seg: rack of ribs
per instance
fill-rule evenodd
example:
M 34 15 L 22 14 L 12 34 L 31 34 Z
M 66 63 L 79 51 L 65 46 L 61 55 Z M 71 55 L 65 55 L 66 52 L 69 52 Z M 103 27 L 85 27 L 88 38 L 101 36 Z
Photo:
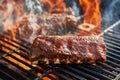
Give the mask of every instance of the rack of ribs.
M 30 59 L 34 63 L 36 63 L 38 61 L 48 64 L 50 63 L 55 64 L 59 64 L 63 63 L 67 64 L 71 63 L 75 63 L 79 64 L 83 63 L 87 63 L 95 65 L 97 61 L 98 62 L 105 62 L 106 60 L 106 47 L 104 42 L 103 37 L 95 36 L 96 35 L 92 36 L 41 36 L 41 35 L 37 37 L 34 41 L 31 48 Z

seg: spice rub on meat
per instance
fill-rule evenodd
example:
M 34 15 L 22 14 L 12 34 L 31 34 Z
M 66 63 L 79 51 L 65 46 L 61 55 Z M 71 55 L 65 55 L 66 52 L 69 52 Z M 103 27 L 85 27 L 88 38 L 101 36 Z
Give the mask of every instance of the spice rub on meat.
M 51 63 L 55 64 L 66 63 L 64 64 L 73 63 L 85 63 L 96 64 L 96 62 L 105 62 L 106 60 L 106 49 L 105 44 L 103 38 L 104 37 L 92 36 L 39 36 L 34 40 L 34 44 L 33 42 L 31 49 L 30 60 L 34 62 L 36 61 L 40 61 L 45 63 L 47 64 Z

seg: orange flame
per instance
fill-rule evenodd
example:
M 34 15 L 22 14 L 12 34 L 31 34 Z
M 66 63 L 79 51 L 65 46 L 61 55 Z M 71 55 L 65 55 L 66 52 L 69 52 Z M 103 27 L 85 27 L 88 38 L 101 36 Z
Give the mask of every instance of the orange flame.
M 66 6 L 64 2 L 64 0 L 41 0 L 42 3 L 47 6 L 49 12 L 54 13 L 60 13 L 66 11 Z
M 95 35 L 100 33 L 101 31 L 101 17 L 100 6 L 101 0 L 79 0 L 79 2 L 82 7 L 84 14 L 84 23 L 94 24 L 92 25 L 96 26 L 88 32 L 87 32 L 83 30 L 80 32 L 80 34 L 85 35 L 86 33 L 86 35 L 90 34 L 94 34 Z M 87 26 L 82 26 L 85 27 Z

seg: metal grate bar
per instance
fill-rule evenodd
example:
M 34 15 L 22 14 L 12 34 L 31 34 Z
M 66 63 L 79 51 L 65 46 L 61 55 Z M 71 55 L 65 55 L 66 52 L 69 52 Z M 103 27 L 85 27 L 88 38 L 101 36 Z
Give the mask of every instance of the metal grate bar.
M 19 61 L 20 62 L 21 62 L 26 65 L 28 66 L 28 63 L 27 65 L 24 61 L 20 60 L 17 58 L 13 56 L 8 53 L 6 54 L 13 58 Z M 41 69 L 41 72 L 38 68 L 37 70 L 36 68 L 31 66 L 30 64 L 29 67 L 31 67 L 31 69 L 34 69 L 35 68 L 35 71 L 42 73 L 43 73 Z M 14 50 L 13 50 L 10 48 L 9 47 L 2 45 L 2 47 L 5 46 L 4 47 L 17 53 L 19 52 L 17 52 Z M 52 78 L 50 79 L 54 79 L 54 78 L 48 75 L 47 77 Z M 3 52 L 5 53 L 4 50 Z M 6 43 L 8 43 L 7 41 Z M 16 47 L 16 46 L 15 45 L 15 47 Z M 2 50 L 1 49 L 1 51 L 2 51 Z M 26 57 L 26 56 L 25 55 L 25 57 Z
M 19 74 L 12 70 L 7 68 L 7 67 L 0 63 L 1 67 L 0 65 L 0 70 L 4 72 L 8 75 L 11 76 L 16 79 L 27 80 L 28 80 L 27 77 L 25 77 Z
M 55 78 L 51 77 L 53 76 L 47 75 L 51 72 L 52 72 L 50 68 L 49 70 L 48 70 L 39 77 L 36 78 L 36 80 L 40 80 L 44 78 L 45 77 L 49 77 L 49 79 L 55 80 Z
M 120 33 L 117 31 L 109 30 L 110 33 L 113 33 L 117 35 L 120 35 Z
M 1 69 L 0 72 L 0 78 L 2 78 L 4 80 L 15 80 L 15 79 L 11 77 L 3 71 Z
M 93 70 L 90 70 L 90 69 L 84 66 L 81 66 L 79 65 L 76 67 L 81 68 L 81 70 L 85 71 L 87 73 L 91 74 L 91 75 L 95 75 L 95 74 L 93 74 L 96 71 L 96 72 L 101 74 L 104 75 L 103 77 L 104 77 L 104 79 L 106 79 L 106 80 L 110 80 L 111 78 L 109 78 L 109 77 L 103 74 L 103 73 L 110 74 L 105 72 L 104 70 L 101 70 L 102 69 L 96 66 L 96 67 L 94 67 L 96 70 L 93 69 Z M 102 72 L 104 72 L 102 73 Z M 99 70 L 100 70 L 100 71 Z
M 9 50 L 10 50 L 11 53 L 11 51 L 27 59 L 29 59 L 27 56 L 18 52 L 16 52 L 20 49 L 18 48 L 14 49 L 14 50 L 9 47 L 2 44 L 0 44 L 1 46 Z M 0 49 L 2 52 L 3 50 Z M 5 50 L 4 52 L 6 53 Z
M 8 56 L 9 56 L 13 58 L 21 63 L 22 63 L 32 69 L 36 71 L 36 72 L 45 73 L 43 71 L 35 67 L 34 67 L 27 63 L 13 56 L 9 54 L 5 55 Z
M 118 75 L 120 72 L 120 70 L 117 70 L 113 67 L 109 65 L 99 62 L 99 63 L 97 64 L 103 68 L 105 68 L 105 69 L 110 71 L 116 75 Z M 99 65 L 99 64 L 100 64 L 101 65 Z
M 55 71 L 51 72 L 58 76 L 63 80 L 72 80 L 72 79 L 66 76 L 65 75 L 58 72 L 54 70 Z
M 107 59 L 107 64 L 108 64 L 113 67 L 116 68 L 120 68 L 120 65 L 117 64 L 112 61 L 108 60 Z
M 114 61 L 115 64 L 116 62 L 119 66 L 120 63 L 118 59 L 112 57 L 107 55 L 107 59 L 111 61 Z
M 44 73 L 46 73 L 42 71 L 44 70 L 41 70 L 36 67 L 34 67 L 29 64 L 28 64 L 25 62 L 19 59 L 12 55 L 10 54 L 12 53 L 6 53 L 5 56 L 3 55 L 4 57 L 7 56 L 9 56 L 23 64 L 27 66 L 31 69 L 35 71 L 43 74 Z M 48 75 L 47 77 L 50 77 L 48 78 L 54 79 L 54 78 Z M 4 50 L 3 52 L 5 53 Z M 2 51 L 2 50 L 1 49 L 1 51 Z M 41 66 L 41 68 L 42 68 L 42 67 Z
M 82 72 L 81 70 L 79 71 L 78 69 L 74 68 L 74 65 L 73 67 L 69 66 L 71 67 L 67 66 L 68 69 L 71 70 L 76 73 L 82 76 L 85 74 L 86 75 L 87 80 L 88 79 L 87 77 L 88 73 L 87 76 L 86 73 Z M 83 74 L 81 73 L 85 73 Z M 89 77 L 91 75 L 88 76 Z M 95 72 L 94 71 L 94 73 L 95 73 Z M 98 74 L 98 73 L 97 72 L 97 74 Z M 95 79 L 95 78 L 94 77 L 94 79 Z
M 65 66 L 59 66 L 61 67 L 57 67 L 55 68 L 59 71 L 63 71 L 62 72 L 67 74 L 75 78 L 81 80 L 79 79 L 83 80 L 87 80 L 76 73 L 71 70 L 73 69 L 69 70 L 69 68 L 65 68 Z M 95 78 L 94 77 L 94 79 L 95 79 Z
M 19 44 L 17 47 L 16 45 L 9 42 L 10 41 L 5 41 L 4 39 L 0 38 L 1 41 L 6 43 L 12 46 L 17 48 L 18 46 L 19 48 L 19 50 L 23 51 L 27 53 L 28 53 L 28 48 L 27 50 L 20 47 Z
M 38 63 L 40 64 L 36 64 L 39 66 L 45 69 L 45 70 L 49 70 L 52 66 L 45 64 Z
M 36 78 L 37 76 L 29 71 L 24 69 L 20 66 L 14 63 L 3 57 L 2 58 L 2 59 L 11 64 L 18 68 L 22 71 L 28 74 L 29 78 Z
M 83 67 L 85 67 L 85 68 L 92 70 L 93 72 L 92 72 L 92 75 L 95 75 L 98 78 L 102 80 L 102 79 L 109 80 L 110 78 L 107 76 L 103 74 L 103 73 L 106 73 L 105 71 L 102 70 L 101 72 L 101 68 L 97 66 L 94 66 L 94 67 L 90 65 L 85 65 L 85 64 L 83 64 Z M 102 73 L 102 72 L 104 72 Z M 108 74 L 108 73 L 107 74 Z
M 39 68 L 31 66 L 31 65 L 15 57 L 9 54 L 7 55 L 22 63 L 27 66 L 31 69 L 42 74 L 42 76 L 44 72 L 45 74 L 47 71 L 46 72 L 42 70 L 39 69 Z M 54 78 L 48 75 L 47 77 L 54 79 Z
M 105 39 L 106 40 L 110 40 L 116 43 L 119 43 L 119 41 L 120 43 L 119 38 L 116 37 L 111 35 L 106 34 Z
M 17 40 L 20 40 L 20 42 L 17 41 L 11 38 L 10 36 L 6 35 L 4 36 L 0 34 L 0 37 L 3 38 L 10 40 L 13 42 L 14 42 L 20 45 L 21 46 L 25 47 L 23 48 L 29 49 L 29 48 L 26 44 L 25 46 L 26 42 L 29 46 L 30 44 L 30 43 L 23 40 L 21 40 L 17 38 Z M 22 41 L 22 45 L 21 43 Z
M 109 55 L 118 59 L 120 59 L 120 56 L 117 54 L 115 54 L 109 51 L 107 51 L 108 54 L 106 55 Z
M 29 43 L 28 41 L 20 37 L 19 35 L 16 34 L 16 36 L 15 36 L 17 40 L 20 40 L 21 42 L 26 43 L 26 42 Z M 5 32 L 2 34 L 3 36 L 5 35 L 5 38 L 7 36 L 8 38 L 12 38 L 11 35 L 9 32 Z M 5 34 L 3 35 L 3 34 Z
M 79 71 L 78 74 L 86 78 L 86 79 L 93 80 L 97 80 L 97 78 L 83 71 L 81 68 L 73 67 L 75 69 Z M 60 69 L 60 72 L 62 70 L 64 73 L 65 71 L 63 71 L 68 69 L 69 71 L 73 71 L 70 69 L 72 67 L 67 67 L 66 69 L 66 66 L 60 66 L 62 67 L 59 67 L 63 69 Z M 74 74 L 77 73 L 76 71 Z M 77 65 L 76 64 L 76 66 L 77 66 Z
M 108 50 L 114 53 L 119 55 L 120 51 L 116 50 L 113 48 L 109 46 L 107 46 L 107 49 L 110 49 Z
M 113 47 L 119 51 L 120 49 L 120 47 L 117 46 L 106 42 L 106 43 L 110 48 L 110 46 Z
M 105 37 L 109 37 L 114 38 L 115 41 L 115 39 L 119 40 L 120 38 L 120 37 L 114 34 L 105 34 Z
M 112 44 L 119 47 L 120 45 L 120 44 L 117 43 L 117 42 L 110 39 L 105 39 L 105 42 Z

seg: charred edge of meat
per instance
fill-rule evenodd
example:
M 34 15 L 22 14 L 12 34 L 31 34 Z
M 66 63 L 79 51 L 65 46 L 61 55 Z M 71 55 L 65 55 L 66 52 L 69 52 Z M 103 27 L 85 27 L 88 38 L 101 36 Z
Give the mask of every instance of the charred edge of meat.
M 39 61 L 47 64 L 51 63 L 56 64 L 66 63 L 64 64 L 74 63 L 79 64 L 83 63 L 87 63 L 95 65 L 97 61 L 98 62 L 106 62 L 106 47 L 104 42 L 103 37 L 93 36 L 38 36 L 35 40 L 33 44 L 32 44 L 30 56 L 30 60 L 34 62 L 35 61 Z

